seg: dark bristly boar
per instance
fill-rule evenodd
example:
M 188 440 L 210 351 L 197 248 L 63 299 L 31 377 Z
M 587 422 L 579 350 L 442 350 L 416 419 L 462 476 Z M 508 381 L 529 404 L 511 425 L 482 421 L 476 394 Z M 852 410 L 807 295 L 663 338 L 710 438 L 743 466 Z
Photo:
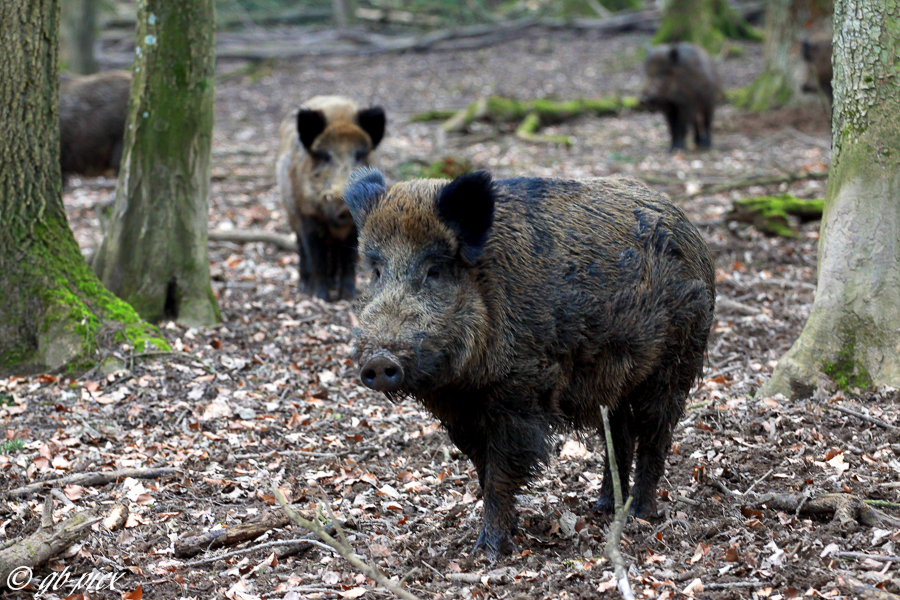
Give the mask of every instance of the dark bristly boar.
M 357 232 L 349 211 L 344 202 L 344 187 L 353 169 L 369 164 L 370 153 L 380 144 L 385 130 L 385 112 L 379 107 L 361 109 L 351 100 L 335 96 L 319 96 L 310 100 L 283 121 L 280 131 L 280 146 L 277 164 L 277 178 L 283 202 L 298 243 L 301 291 L 329 301 L 333 292 L 337 299 L 351 299 L 355 296 L 356 242 Z
M 354 354 L 362 384 L 392 398 L 415 397 L 445 426 L 452 441 L 473 461 L 484 494 L 484 521 L 476 546 L 492 556 L 512 552 L 516 521 L 513 495 L 547 464 L 556 431 L 602 430 L 601 406 L 609 407 L 621 482 L 627 495 L 632 464 L 636 462 L 632 514 L 645 517 L 656 512 L 656 489 L 689 390 L 701 374 L 714 308 L 714 267 L 708 248 L 681 210 L 638 181 L 619 179 L 562 180 L 521 178 L 495 181 L 483 171 L 452 180 L 419 180 L 398 184 L 387 192 L 381 172 L 366 168 L 355 173 L 344 195 L 359 229 L 360 252 L 372 271 L 372 283 L 360 302 Z M 609 512 L 614 505 L 608 464 L 596 509 Z
M 682 42 L 674 44 L 664 44 L 649 49 L 645 64 L 646 84 L 641 96 L 641 102 L 650 109 L 663 112 L 671 135 L 671 150 L 684 149 L 689 126 L 693 130 L 695 145 L 699 148 L 711 148 L 712 127 L 715 105 L 721 94 L 719 80 L 714 62 L 703 48 L 689 43 Z
M 830 33 L 823 33 L 803 40 L 801 44 L 801 54 L 807 68 L 807 77 L 803 85 L 803 91 L 810 92 L 816 92 L 820 90 L 825 93 L 829 103 L 833 103 L 833 94 L 832 79 L 833 75 L 832 54 L 832 39 Z
M 69 174 L 80 174 L 88 176 L 97 176 L 118 171 L 123 149 L 123 141 L 127 117 L 131 76 L 130 72 L 119 70 L 86 76 L 72 77 L 61 82 L 59 107 L 60 117 L 60 151 L 61 167 L 64 182 Z

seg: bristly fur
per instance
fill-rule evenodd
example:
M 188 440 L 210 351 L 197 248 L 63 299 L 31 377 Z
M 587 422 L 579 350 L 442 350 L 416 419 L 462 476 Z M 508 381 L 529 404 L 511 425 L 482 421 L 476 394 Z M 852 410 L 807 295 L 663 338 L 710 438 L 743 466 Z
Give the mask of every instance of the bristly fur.
M 384 192 L 382 177 L 370 172 L 355 176 L 350 207 L 360 228 L 360 249 L 374 276 L 362 302 L 354 352 L 361 367 L 373 356 L 392 358 L 404 377 L 391 397 L 414 396 L 443 423 L 454 443 L 474 462 L 484 493 L 484 523 L 476 546 L 494 554 L 511 552 L 515 527 L 514 494 L 547 464 L 555 434 L 561 430 L 594 431 L 601 430 L 600 405 L 609 406 L 622 485 L 627 494 L 632 464 L 635 468 L 633 513 L 644 517 L 655 512 L 657 484 L 663 473 L 674 427 L 682 415 L 689 390 L 701 375 L 715 299 L 713 262 L 705 243 L 681 211 L 640 182 L 608 178 L 577 181 L 525 178 L 492 181 L 487 173 L 466 175 L 454 181 L 424 180 L 401 183 Z M 607 465 L 597 510 L 610 510 L 612 489 Z

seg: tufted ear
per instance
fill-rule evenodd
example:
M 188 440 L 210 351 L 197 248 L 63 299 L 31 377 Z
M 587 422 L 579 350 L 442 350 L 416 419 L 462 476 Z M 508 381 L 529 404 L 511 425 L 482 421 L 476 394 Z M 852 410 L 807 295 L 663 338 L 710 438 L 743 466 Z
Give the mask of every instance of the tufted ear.
M 297 128 L 299 137 L 301 142 L 308 152 L 316 138 L 325 130 L 327 123 L 325 115 L 322 111 L 305 109 L 301 108 L 297 114 Z
M 485 171 L 479 171 L 458 177 L 443 188 L 439 194 L 436 205 L 439 217 L 456 233 L 460 246 L 460 256 L 468 265 L 474 265 L 484 249 L 493 220 L 495 200 L 496 195 L 490 174 Z
M 384 175 L 378 170 L 367 166 L 354 171 L 349 178 L 344 190 L 344 200 L 350 211 L 357 229 L 362 229 L 369 214 L 378 204 L 386 189 Z
M 377 106 L 358 111 L 357 116 L 357 123 L 369 136 L 371 140 L 373 150 L 377 147 L 383 138 L 385 132 L 386 122 L 386 118 L 385 113 L 382 107 Z

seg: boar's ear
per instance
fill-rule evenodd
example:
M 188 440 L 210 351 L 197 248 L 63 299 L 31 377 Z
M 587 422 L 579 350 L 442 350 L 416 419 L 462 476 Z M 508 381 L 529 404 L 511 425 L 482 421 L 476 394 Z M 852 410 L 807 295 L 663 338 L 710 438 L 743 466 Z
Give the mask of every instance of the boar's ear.
M 354 171 L 349 178 L 344 190 L 344 199 L 350 211 L 357 228 L 362 229 L 368 215 L 377 205 L 386 190 L 384 176 L 379 170 L 368 167 L 364 167 Z
M 373 151 L 378 146 L 383 137 L 385 132 L 386 120 L 385 111 L 379 106 L 369 108 L 360 110 L 357 114 L 357 124 L 370 136 Z
M 297 129 L 300 140 L 304 147 L 309 151 L 314 141 L 324 130 L 327 124 L 326 117 L 322 111 L 305 109 L 301 108 L 297 114 Z
M 440 218 L 454 230 L 460 243 L 460 256 L 468 264 L 473 266 L 481 254 L 493 221 L 495 198 L 495 191 L 490 174 L 485 171 L 479 171 L 458 177 L 442 189 L 437 200 L 437 210 Z

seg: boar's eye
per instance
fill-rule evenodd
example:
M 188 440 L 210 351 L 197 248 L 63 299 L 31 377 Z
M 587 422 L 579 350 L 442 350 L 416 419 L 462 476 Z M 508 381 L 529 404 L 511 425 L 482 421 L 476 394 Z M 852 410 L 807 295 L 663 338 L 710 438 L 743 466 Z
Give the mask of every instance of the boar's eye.
M 364 150 L 358 150 L 355 154 L 355 159 L 356 163 L 363 163 L 366 159 L 368 155 L 368 152 Z
M 381 271 L 380 267 L 376 266 L 373 266 L 372 269 L 373 276 L 375 280 L 376 280 L 380 279 L 381 275 Z
M 438 265 L 431 265 L 426 273 L 425 282 L 438 279 L 441 275 L 441 267 Z
M 330 153 L 326 151 L 318 151 L 313 154 L 313 157 L 317 163 L 323 164 L 327 164 L 331 162 L 332 158 Z

